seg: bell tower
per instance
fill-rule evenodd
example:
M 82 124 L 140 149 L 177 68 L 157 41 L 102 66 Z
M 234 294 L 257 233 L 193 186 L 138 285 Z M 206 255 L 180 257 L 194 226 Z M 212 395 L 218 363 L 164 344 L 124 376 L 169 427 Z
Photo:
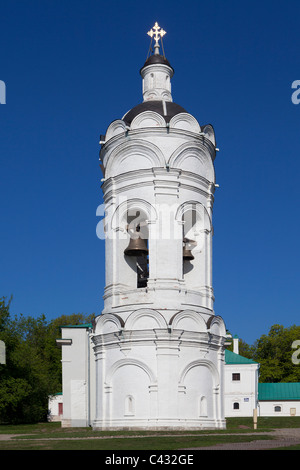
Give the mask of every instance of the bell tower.
M 154 53 L 149 56 L 141 69 L 143 101 L 109 125 L 101 145 L 100 158 L 104 181 L 102 187 L 105 206 L 105 270 L 104 311 L 96 318 L 93 337 L 96 366 L 96 418 L 93 425 L 94 429 L 205 429 L 224 428 L 223 383 L 224 348 L 226 330 L 222 318 L 216 315 L 213 308 L 214 298 L 212 282 L 212 215 L 215 186 L 214 164 L 216 149 L 214 129 L 210 124 L 202 125 L 181 106 L 173 102 L 171 91 L 171 81 L 174 71 L 164 54 L 160 54 L 160 44 L 166 32 L 156 23 L 147 34 L 155 40 Z

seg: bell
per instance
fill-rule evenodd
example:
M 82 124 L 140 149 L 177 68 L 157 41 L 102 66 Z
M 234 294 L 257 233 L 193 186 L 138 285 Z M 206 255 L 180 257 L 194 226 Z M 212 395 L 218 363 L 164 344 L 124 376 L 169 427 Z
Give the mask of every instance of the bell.
M 130 237 L 130 241 L 128 247 L 124 250 L 124 254 L 128 256 L 138 256 L 147 255 L 148 253 L 147 245 L 146 240 L 139 237 L 135 239 Z
M 188 249 L 188 245 L 195 245 L 196 243 L 195 241 L 184 238 L 183 241 L 184 244 L 183 249 L 183 259 L 186 260 L 193 260 L 194 258 L 193 253 L 192 255 L 191 249 Z

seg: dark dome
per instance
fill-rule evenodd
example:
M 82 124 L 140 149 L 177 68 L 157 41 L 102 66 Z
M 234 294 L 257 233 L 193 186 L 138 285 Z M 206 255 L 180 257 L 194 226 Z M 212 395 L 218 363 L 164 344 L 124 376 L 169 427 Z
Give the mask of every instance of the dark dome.
M 187 111 L 179 105 L 175 103 L 166 101 L 164 102 L 166 107 L 166 115 L 164 114 L 163 101 L 156 101 L 147 101 L 139 104 L 126 113 L 126 114 L 123 118 L 127 125 L 130 125 L 133 119 L 138 115 L 145 111 L 153 111 L 159 114 L 164 118 L 167 123 L 171 120 L 172 117 L 180 113 L 186 113 Z
M 141 70 L 145 67 L 149 65 L 157 64 L 161 64 L 166 65 L 173 69 L 167 59 L 163 56 L 159 54 L 154 54 L 150 56 L 149 56 Z

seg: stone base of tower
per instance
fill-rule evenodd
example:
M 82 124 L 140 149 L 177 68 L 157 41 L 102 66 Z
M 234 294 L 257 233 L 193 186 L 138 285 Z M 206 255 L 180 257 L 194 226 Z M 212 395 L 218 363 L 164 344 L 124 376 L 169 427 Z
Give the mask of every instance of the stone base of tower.
M 134 430 L 138 431 L 168 431 L 205 430 L 226 429 L 226 419 L 217 421 L 208 419 L 206 420 L 160 420 L 162 421 L 154 420 L 140 420 L 134 420 L 129 422 L 125 420 L 116 421 L 115 423 L 96 421 L 93 424 L 93 430 L 102 431 L 116 431 L 123 430 L 130 431 Z
M 96 320 L 95 332 L 93 338 L 96 363 L 96 415 L 92 428 L 99 430 L 176 430 L 223 429 L 227 426 L 224 418 L 223 389 L 224 343 L 226 332 L 223 321 L 220 317 L 212 315 L 210 320 L 205 322 L 201 314 L 190 311 L 181 311 L 173 317 L 170 325 L 164 325 L 165 319 L 160 312 L 149 309 L 142 309 L 132 312 L 124 322 L 118 315 L 106 314 L 99 316 Z M 146 317 L 147 328 L 142 328 Z

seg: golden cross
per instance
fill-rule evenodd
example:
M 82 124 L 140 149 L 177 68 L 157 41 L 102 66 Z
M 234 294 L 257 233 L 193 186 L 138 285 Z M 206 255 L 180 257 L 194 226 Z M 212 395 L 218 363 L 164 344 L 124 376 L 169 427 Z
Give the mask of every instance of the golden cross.
M 159 39 L 163 37 L 166 33 L 161 27 L 160 28 L 157 22 L 156 22 L 153 28 L 147 33 L 152 39 L 153 35 L 156 42 L 155 46 L 158 46 L 158 43 Z

